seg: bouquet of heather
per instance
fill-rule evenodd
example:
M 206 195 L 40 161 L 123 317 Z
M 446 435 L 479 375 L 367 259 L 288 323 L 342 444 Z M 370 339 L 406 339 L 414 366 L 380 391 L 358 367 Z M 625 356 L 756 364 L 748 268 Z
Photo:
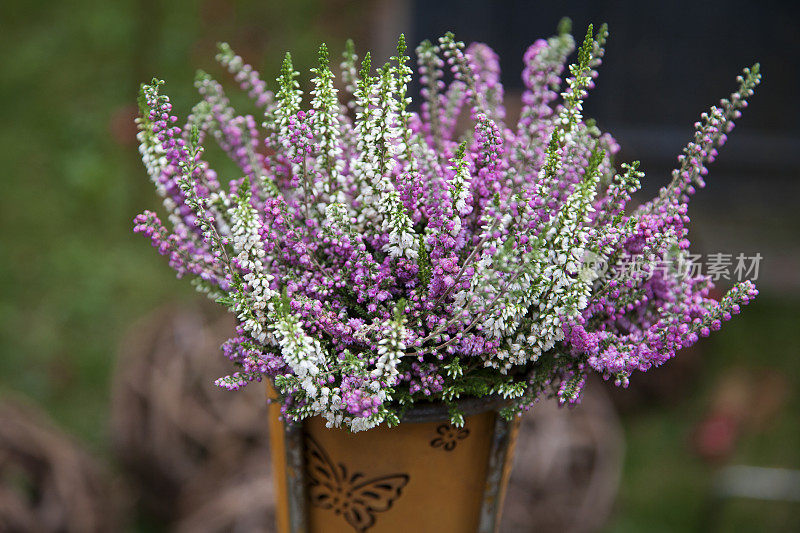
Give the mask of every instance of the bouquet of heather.
M 288 421 L 320 415 L 332 426 L 359 431 L 384 423 L 394 426 L 415 403 L 438 401 L 448 405 L 453 424 L 464 424 L 457 399 L 505 396 L 507 418 L 549 393 L 568 403 L 578 401 L 587 373 L 594 371 L 624 387 L 632 373 L 658 366 L 721 325 L 758 293 L 748 280 L 737 285 L 719 301 L 710 298 L 711 278 L 686 274 L 688 203 L 759 81 L 758 65 L 744 70 L 735 93 L 702 115 L 671 179 L 656 198 L 633 209 L 628 206 L 643 177 L 636 162 L 614 166 L 615 140 L 582 115 L 583 101 L 594 84 L 608 32 L 589 29 L 571 66 L 564 66 L 576 45 L 564 26 L 556 37 L 535 42 L 524 55 L 522 110 L 516 125 L 507 123 L 497 56 L 483 43 L 466 47 L 449 33 L 435 43 L 423 42 L 416 50 L 421 97 L 417 112 L 408 93 L 412 75 L 403 35 L 390 62 L 373 70 L 368 52 L 360 63 L 349 41 L 336 84 L 326 45 L 322 45 L 306 105 L 288 52 L 273 94 L 253 69 L 223 43 L 218 58 L 263 113 L 263 119 L 235 113 L 220 84 L 202 71 L 195 82 L 202 97 L 181 129 L 158 79 L 141 87 L 139 124 L 142 160 L 163 201 L 172 230 L 166 228 L 155 213 L 147 211 L 135 218 L 136 231 L 146 234 L 180 276 L 188 275 L 196 288 L 229 308 L 238 318 L 238 334 L 223 345 L 223 352 L 240 370 L 217 383 L 232 390 L 266 377 L 274 383 Z M 222 180 L 203 157 L 203 142 L 210 136 L 242 169 L 231 181 Z

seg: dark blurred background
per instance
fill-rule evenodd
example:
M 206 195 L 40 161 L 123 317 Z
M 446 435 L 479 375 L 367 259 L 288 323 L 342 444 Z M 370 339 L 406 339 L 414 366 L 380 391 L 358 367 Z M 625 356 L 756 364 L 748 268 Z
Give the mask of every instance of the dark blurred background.
M 115 472 L 109 416 L 111 377 L 123 337 L 132 324 L 167 301 L 195 302 L 190 285 L 178 280 L 143 238 L 132 235 L 132 217 L 158 202 L 138 157 L 133 121 L 138 83 L 159 76 L 183 117 L 197 98 L 191 85 L 196 67 L 205 69 L 234 86 L 213 61 L 216 41 L 227 41 L 272 84 L 284 52 L 290 49 L 305 84 L 321 41 L 335 52 L 352 36 L 359 52 L 374 49 L 380 61 L 389 56 L 400 31 L 413 43 L 453 30 L 461 41 L 484 41 L 499 52 L 509 101 L 519 99 L 522 52 L 537 38 L 553 35 L 560 17 L 571 17 L 577 36 L 591 23 L 608 22 L 610 36 L 596 89 L 590 95 L 585 111 L 622 144 L 619 161 L 640 160 L 647 175 L 640 198 L 648 198 L 665 182 L 700 113 L 732 91 L 740 69 L 759 60 L 764 79 L 708 177 L 709 188 L 698 193 L 690 207 L 695 250 L 764 256 L 757 284 L 762 294 L 744 313 L 694 350 L 645 377 L 634 376 L 632 390 L 612 395 L 622 418 L 626 449 L 619 494 L 605 531 L 686 531 L 710 523 L 720 530 L 800 531 L 800 504 L 740 497 L 714 505 L 715 486 L 725 465 L 800 469 L 800 245 L 797 203 L 800 193 L 800 105 L 796 96 L 800 80 L 800 3 L 767 1 L 575 2 L 373 0 L 360 2 L 337 0 L 186 1 L 122 0 L 111 2 L 26 0 L 0 3 L 0 157 L 3 189 L 0 204 L 0 395 L 23 395 L 43 408 L 56 424 Z

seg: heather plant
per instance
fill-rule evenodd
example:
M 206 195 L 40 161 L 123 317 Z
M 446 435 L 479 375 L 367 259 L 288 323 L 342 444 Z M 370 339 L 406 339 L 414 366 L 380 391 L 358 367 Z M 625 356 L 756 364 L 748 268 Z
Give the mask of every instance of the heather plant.
M 306 104 L 288 52 L 274 91 L 225 43 L 216 57 L 250 96 L 263 117 L 236 114 L 219 83 L 202 71 L 195 82 L 202 98 L 181 128 L 159 80 L 141 86 L 139 126 L 142 160 L 162 200 L 171 230 L 150 210 L 136 217 L 136 231 L 146 234 L 180 276 L 188 276 L 197 289 L 227 306 L 238 320 L 237 334 L 221 348 L 239 370 L 216 383 L 232 390 L 267 377 L 275 385 L 287 420 L 320 415 L 332 426 L 364 430 L 382 423 L 397 424 L 405 411 L 418 402 L 443 401 L 449 406 L 453 424 L 464 424 L 457 399 L 498 395 L 508 399 L 507 417 L 551 393 L 563 403 L 577 402 L 589 371 L 625 387 L 632 373 L 658 366 L 719 327 L 758 293 L 750 281 L 738 283 L 719 301 L 711 298 L 712 279 L 674 267 L 688 257 L 687 204 L 760 80 L 758 64 L 742 72 L 735 92 L 702 115 L 670 181 L 655 198 L 634 208 L 630 204 L 643 176 L 636 163 L 615 165 L 616 141 L 583 116 L 583 102 L 596 79 L 607 35 L 605 25 L 596 34 L 590 26 L 572 64 L 564 66 L 577 46 L 564 23 L 555 37 L 536 41 L 524 54 L 522 109 L 517 124 L 507 123 L 497 55 L 484 43 L 466 46 L 449 33 L 435 42 L 424 41 L 416 50 L 421 98 L 415 107 L 408 92 L 413 73 L 403 35 L 391 60 L 374 70 L 369 52 L 360 61 L 349 41 L 336 79 L 326 45 L 321 46 Z M 238 164 L 240 174 L 222 179 L 204 157 L 203 145 L 210 137 Z

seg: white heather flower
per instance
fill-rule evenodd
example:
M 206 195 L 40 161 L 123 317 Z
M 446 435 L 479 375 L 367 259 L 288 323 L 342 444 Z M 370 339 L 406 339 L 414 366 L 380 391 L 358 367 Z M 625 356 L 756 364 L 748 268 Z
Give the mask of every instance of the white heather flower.
M 313 97 L 311 104 L 316 113 L 312 125 L 315 135 L 319 142 L 320 148 L 316 161 L 317 169 L 328 173 L 328 181 L 322 184 L 330 202 L 336 201 L 338 191 L 342 190 L 346 183 L 341 173 L 344 167 L 344 161 L 341 156 L 343 152 L 340 143 L 342 118 L 341 113 L 341 106 L 337 97 L 338 90 L 334 86 L 334 76 L 330 69 L 327 47 L 323 43 L 319 51 L 319 67 L 311 70 L 317 75 L 311 80 L 315 87 L 311 92 Z
M 294 374 L 300 381 L 302 388 L 311 400 L 317 397 L 318 388 L 315 380 L 325 364 L 324 352 L 318 340 L 305 334 L 297 318 L 289 314 L 274 316 L 277 320 L 270 326 L 281 349 L 281 355 L 291 369 Z M 319 409 L 320 413 L 329 408 L 320 404 Z
M 460 232 L 462 225 L 461 217 L 467 215 L 471 210 L 471 206 L 467 207 L 472 201 L 469 166 L 465 158 L 465 149 L 466 145 L 462 144 L 455 156 L 451 161 L 451 168 L 454 172 L 453 178 L 451 179 L 449 188 L 452 200 L 452 218 L 453 224 L 452 235 L 455 236 Z
M 384 250 L 392 256 L 413 259 L 418 257 L 418 240 L 415 235 L 412 222 L 394 186 L 389 177 L 395 164 L 395 159 L 402 145 L 398 144 L 401 135 L 398 126 L 398 104 L 394 96 L 396 89 L 396 80 L 390 69 L 384 68 L 376 82 L 369 74 L 369 56 L 367 56 L 355 97 L 360 110 L 357 115 L 356 126 L 359 156 L 354 164 L 353 169 L 361 186 L 357 201 L 362 206 L 357 220 L 362 228 L 368 225 L 376 225 L 388 233 L 389 241 Z
M 389 327 L 384 336 L 379 342 L 378 357 L 375 368 L 371 373 L 372 377 L 386 382 L 388 386 L 393 386 L 399 373 L 397 367 L 401 359 L 405 354 L 405 345 L 404 340 L 406 336 L 405 320 L 402 316 L 400 320 L 394 320 L 389 323 Z

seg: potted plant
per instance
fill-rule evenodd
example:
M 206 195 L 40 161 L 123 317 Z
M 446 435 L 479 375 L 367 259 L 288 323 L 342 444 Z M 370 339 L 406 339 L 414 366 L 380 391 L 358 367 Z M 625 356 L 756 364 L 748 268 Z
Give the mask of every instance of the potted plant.
M 566 73 L 564 64 L 576 47 L 565 23 L 557 36 L 533 43 L 524 56 L 522 111 L 516 124 L 507 122 L 497 56 L 483 43 L 466 47 L 451 34 L 416 48 L 422 101 L 415 112 L 408 93 L 412 75 L 403 35 L 390 62 L 374 70 L 368 53 L 360 63 L 350 41 L 344 54 L 337 86 L 326 46 L 321 46 L 309 104 L 305 104 L 288 52 L 273 95 L 257 73 L 223 43 L 218 58 L 255 102 L 263 118 L 235 113 L 218 82 L 202 71 L 195 82 L 202 98 L 181 128 L 158 79 L 142 86 L 138 124 L 143 162 L 164 203 L 171 230 L 150 210 L 136 217 L 136 231 L 146 234 L 179 274 L 237 315 L 237 335 L 223 344 L 223 352 L 240 370 L 217 381 L 230 390 L 266 378 L 273 393 L 272 436 L 280 498 L 279 522 L 281 531 L 386 531 L 408 526 L 445 531 L 494 531 L 513 447 L 515 415 L 548 394 L 567 404 L 578 402 L 587 374 L 594 371 L 624 387 L 632 373 L 660 365 L 722 324 L 758 293 L 750 281 L 740 282 L 719 301 L 710 298 L 711 278 L 687 273 L 687 204 L 759 80 L 758 65 L 744 71 L 733 94 L 703 115 L 669 182 L 654 199 L 630 210 L 629 203 L 643 176 L 636 162 L 615 167 L 616 142 L 582 114 L 583 102 L 594 83 L 607 34 L 605 27 L 595 34 L 591 25 Z M 240 174 L 222 179 L 204 158 L 203 145 L 211 137 L 239 165 Z M 470 125 L 459 132 L 459 117 Z

